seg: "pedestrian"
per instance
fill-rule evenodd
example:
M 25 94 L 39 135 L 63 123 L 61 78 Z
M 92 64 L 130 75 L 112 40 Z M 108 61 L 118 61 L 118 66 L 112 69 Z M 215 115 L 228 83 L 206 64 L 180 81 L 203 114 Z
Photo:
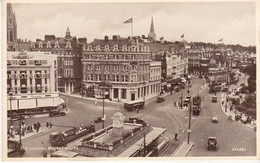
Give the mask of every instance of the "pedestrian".
M 178 140 L 178 136 L 176 132 L 175 136 L 175 140 Z
M 52 126 L 53 126 L 51 122 L 49 122 L 50 128 L 52 128 Z
M 139 113 L 139 109 L 137 107 L 136 112 L 137 110 L 137 115 Z
M 171 94 L 172 96 L 172 92 L 171 90 Z
M 49 122 L 47 120 L 46 125 L 46 127 L 49 128 Z

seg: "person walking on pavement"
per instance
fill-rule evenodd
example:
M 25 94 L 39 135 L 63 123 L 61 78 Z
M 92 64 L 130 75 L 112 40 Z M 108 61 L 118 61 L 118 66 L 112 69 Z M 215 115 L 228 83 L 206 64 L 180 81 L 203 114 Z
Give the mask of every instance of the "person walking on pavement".
M 136 111 L 138 115 L 139 112 L 139 109 L 137 107 Z
M 176 132 L 175 136 L 175 140 L 178 140 L 178 136 Z

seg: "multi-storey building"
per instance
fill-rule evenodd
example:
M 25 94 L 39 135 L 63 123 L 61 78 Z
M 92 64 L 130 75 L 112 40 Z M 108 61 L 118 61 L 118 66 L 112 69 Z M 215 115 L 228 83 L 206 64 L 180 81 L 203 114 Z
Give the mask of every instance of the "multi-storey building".
M 7 94 L 9 95 L 7 104 L 9 112 L 15 112 L 19 110 L 20 112 L 25 109 L 39 109 L 49 107 L 55 107 L 62 103 L 63 100 L 59 99 L 57 91 L 57 86 L 55 82 L 57 77 L 57 56 L 52 54 L 48 52 L 28 52 L 23 51 L 19 52 L 7 52 Z
M 189 49 L 187 53 L 188 61 L 188 68 L 189 72 L 199 72 L 200 66 L 200 59 L 202 54 L 202 50 L 198 48 L 196 49 Z
M 82 70 L 82 61 L 81 63 L 82 55 L 82 45 L 80 44 L 85 44 L 86 42 L 86 38 L 79 38 L 78 41 L 76 37 L 72 37 L 70 34 L 69 28 L 67 28 L 66 34 L 64 38 L 56 37 L 53 35 L 45 35 L 45 39 L 43 40 L 37 39 L 36 42 L 32 42 L 31 45 L 31 50 L 34 51 L 43 51 L 50 52 L 53 54 L 57 54 L 58 58 L 58 90 L 61 92 L 71 93 L 72 92 L 79 92 L 80 88 L 81 88 Z
M 94 87 L 95 93 L 95 97 L 99 97 L 103 95 L 103 90 L 99 88 L 100 83 L 105 81 L 110 84 L 110 88 L 105 90 L 105 98 L 117 101 L 132 101 L 140 99 L 145 99 L 150 93 L 151 87 L 156 87 L 156 91 L 160 86 L 160 82 L 149 85 L 150 75 L 150 71 L 151 55 L 149 46 L 145 45 L 142 40 L 138 37 L 130 38 L 120 38 L 120 36 L 114 36 L 110 40 L 106 35 L 104 39 L 96 39 L 92 42 L 84 45 L 83 50 L 83 57 L 82 61 L 83 65 L 83 81 L 85 88 Z
M 7 5 L 7 50 L 10 51 L 17 51 L 17 27 L 16 18 L 12 8 L 12 6 L 9 2 Z

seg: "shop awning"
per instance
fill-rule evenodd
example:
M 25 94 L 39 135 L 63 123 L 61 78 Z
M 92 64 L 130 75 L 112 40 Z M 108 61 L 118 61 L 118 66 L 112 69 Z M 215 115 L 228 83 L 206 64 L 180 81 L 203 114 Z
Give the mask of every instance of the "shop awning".
M 27 109 L 36 108 L 37 107 L 36 104 L 36 99 L 20 99 L 19 102 L 19 109 Z
M 7 106 L 8 110 L 17 110 L 18 108 L 18 101 L 15 99 L 13 99 L 12 101 L 11 99 L 11 103 L 9 99 L 7 102 Z
M 54 98 L 53 102 L 53 106 L 57 106 L 63 103 L 65 103 L 65 102 L 62 98 L 58 97 L 56 98 Z
M 38 99 L 37 100 L 37 106 L 40 107 L 48 107 L 53 106 L 53 98 L 40 98 Z

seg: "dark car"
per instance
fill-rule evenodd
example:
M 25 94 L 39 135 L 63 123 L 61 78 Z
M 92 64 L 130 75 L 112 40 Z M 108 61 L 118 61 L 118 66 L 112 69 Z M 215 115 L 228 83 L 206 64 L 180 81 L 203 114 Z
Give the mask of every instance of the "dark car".
M 217 96 L 213 96 L 212 98 L 212 102 L 217 102 Z
M 227 92 L 228 90 L 228 88 L 227 87 L 223 87 L 222 90 L 222 92 Z
M 156 102 L 159 103 L 164 102 L 166 100 L 162 97 L 157 97 L 157 98 Z
M 181 88 L 179 87 L 178 86 L 175 90 L 176 92 L 180 92 Z
M 96 117 L 94 120 L 95 123 L 99 123 L 103 121 L 102 117 Z
M 217 150 L 217 138 L 215 137 L 208 137 L 208 141 L 207 146 L 208 150 Z
M 49 117 L 55 117 L 64 116 L 67 114 L 65 112 L 61 111 L 53 111 L 49 113 Z

